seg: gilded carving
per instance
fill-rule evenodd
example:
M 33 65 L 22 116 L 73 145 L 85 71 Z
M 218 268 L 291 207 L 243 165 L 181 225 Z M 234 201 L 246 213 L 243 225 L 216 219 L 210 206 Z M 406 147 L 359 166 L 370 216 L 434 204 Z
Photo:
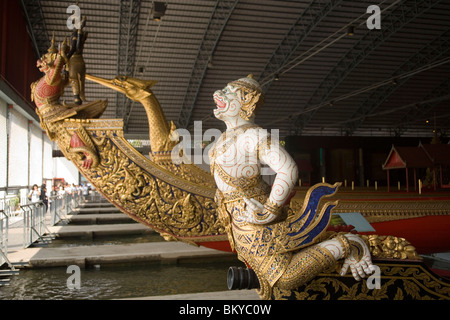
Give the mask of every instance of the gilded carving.
M 396 237 L 392 236 L 368 235 L 363 235 L 361 236 L 366 242 L 370 248 L 372 256 L 379 258 L 400 259 L 420 259 L 415 249 L 408 241 L 403 238 Z
M 339 196 L 339 206 L 335 207 L 334 213 L 358 212 L 362 214 L 370 224 L 371 223 L 386 221 L 399 220 L 434 215 L 448 215 L 450 211 L 450 201 L 444 198 L 437 201 L 427 201 L 423 200 L 419 201 L 403 200 L 385 200 L 377 199 L 377 201 L 364 201 L 347 199 L 340 195 Z M 294 208 L 299 208 L 302 204 L 302 199 L 295 198 L 291 200 L 291 206 Z
M 339 212 L 350 212 L 349 210 L 356 212 L 361 212 L 370 223 L 375 222 L 405 219 L 433 215 L 449 215 L 450 201 L 446 200 L 441 200 L 439 201 L 428 202 L 422 201 L 401 202 L 389 201 L 377 201 L 377 203 L 362 203 L 359 205 L 355 203 L 349 203 L 343 202 Z
M 150 174 L 138 164 L 130 159 L 129 154 L 124 153 L 121 149 L 117 147 L 116 142 L 123 139 L 110 134 L 105 130 L 99 131 L 106 135 L 92 138 L 99 152 L 100 159 L 98 167 L 89 170 L 81 169 L 84 175 L 95 185 L 98 190 L 127 213 L 150 226 L 156 230 L 166 234 L 192 242 L 189 238 L 208 236 L 220 236 L 224 230 L 215 218 L 215 205 L 212 199 L 196 194 L 187 192 L 157 177 Z M 167 176 L 172 174 L 166 171 Z
M 331 270 L 328 272 L 320 274 L 313 280 L 307 284 L 294 290 L 283 290 L 276 288 L 273 291 L 272 299 L 283 300 L 291 299 L 300 300 L 409 300 L 450 300 L 450 281 L 440 278 L 432 274 L 424 264 L 417 261 L 405 262 L 388 261 L 384 260 L 380 263 L 375 262 L 380 269 L 380 288 L 370 288 L 367 283 L 371 279 L 357 282 L 349 276 L 339 276 L 337 272 Z

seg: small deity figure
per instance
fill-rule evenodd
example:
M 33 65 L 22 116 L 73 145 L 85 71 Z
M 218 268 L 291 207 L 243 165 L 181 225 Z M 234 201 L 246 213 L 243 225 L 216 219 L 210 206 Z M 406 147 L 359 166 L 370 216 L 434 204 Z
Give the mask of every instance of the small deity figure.
M 332 193 L 337 189 L 325 184 L 319 184 L 312 193 L 308 193 L 301 213 L 295 213 L 288 206 L 298 175 L 298 169 L 293 159 L 281 145 L 266 131 L 254 123 L 255 113 L 264 101 L 263 92 L 258 82 L 250 76 L 231 82 L 222 90 L 215 91 L 213 97 L 217 107 L 213 112 L 216 118 L 225 122 L 227 129 L 215 143 L 209 154 L 211 170 L 218 188 L 216 195 L 219 217 L 225 226 L 231 246 L 237 253 L 239 258 L 255 271 L 260 282 L 260 288 L 264 287 L 266 298 L 273 287 L 290 290 L 306 283 L 322 272 L 335 266 L 338 260 L 345 259 L 340 274 L 345 275 L 349 267 L 355 279 L 359 280 L 374 272 L 369 248 L 359 236 L 350 233 L 335 235 L 332 239 L 323 238 L 330 219 L 321 217 L 330 214 L 331 206 L 318 214 L 314 212 L 318 203 L 316 192 Z M 277 174 L 271 187 L 262 179 L 261 170 L 262 163 L 267 165 Z
M 71 42 L 70 50 L 67 55 L 63 54 L 64 58 L 66 62 L 66 68 L 65 72 L 69 71 L 68 72 L 69 79 L 74 97 L 74 103 L 80 105 L 84 102 L 86 102 L 85 93 L 85 88 L 86 66 L 83 58 L 83 54 L 84 44 L 87 38 L 88 33 L 83 31 L 86 24 L 86 17 L 83 17 L 80 29 L 74 29 L 71 38 Z

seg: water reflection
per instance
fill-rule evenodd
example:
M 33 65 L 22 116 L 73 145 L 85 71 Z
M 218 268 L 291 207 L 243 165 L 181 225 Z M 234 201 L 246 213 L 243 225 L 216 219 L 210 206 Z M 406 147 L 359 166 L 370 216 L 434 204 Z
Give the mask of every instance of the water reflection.
M 134 243 L 162 242 L 165 242 L 164 238 L 154 231 L 149 233 L 133 235 L 107 236 L 99 236 L 92 239 L 90 238 L 73 237 L 73 238 L 68 237 L 61 239 L 55 239 L 44 246 L 46 247 L 52 248 L 69 247 L 87 246 L 106 245 L 112 245 Z
M 53 268 L 21 269 L 18 275 L 10 277 L 10 284 L 6 286 L 0 286 L 0 299 L 19 300 L 42 299 L 115 299 L 204 292 L 210 292 L 228 290 L 226 280 L 228 268 L 233 265 L 240 266 L 243 264 L 233 257 L 208 259 L 183 261 L 179 264 L 162 264 L 158 262 L 150 263 L 102 265 L 98 268 L 92 267 L 81 269 L 81 289 L 67 289 L 67 280 L 72 274 L 67 272 L 67 267 Z M 165 241 L 157 232 L 143 234 L 96 237 L 92 239 L 74 238 L 54 239 L 49 243 L 39 243 L 38 246 L 52 248 L 127 244 L 132 243 L 160 242 Z
M 227 291 L 226 278 L 229 265 L 237 265 L 232 261 L 222 262 L 194 263 L 176 265 L 144 264 L 132 266 L 100 266 L 100 268 L 93 268 L 81 269 L 81 288 L 71 290 L 67 288 L 67 279 L 71 274 L 66 273 L 66 268 L 53 268 L 21 270 L 19 275 L 12 277 L 9 286 L 0 287 L 0 299 L 114 299 L 202 292 Z

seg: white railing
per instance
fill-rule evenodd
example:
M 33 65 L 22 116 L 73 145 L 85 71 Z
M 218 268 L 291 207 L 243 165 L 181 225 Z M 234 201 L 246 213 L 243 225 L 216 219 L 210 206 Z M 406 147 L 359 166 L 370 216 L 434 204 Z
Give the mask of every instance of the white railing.
M 7 256 L 8 248 L 8 215 L 3 212 L 5 211 L 1 210 L 0 211 L 0 268 L 4 263 L 8 262 Z
M 62 220 L 66 218 L 66 214 L 64 206 L 65 202 L 63 197 L 55 196 L 50 196 L 49 199 L 49 204 L 50 222 L 51 226 L 52 226 L 56 224 Z
M 67 219 L 67 215 L 73 212 L 80 204 L 83 199 L 80 192 L 76 192 L 73 194 L 67 194 L 49 197 L 49 207 L 47 211 L 43 201 L 22 204 L 18 204 L 20 213 L 14 213 L 23 219 L 23 247 L 26 248 L 38 240 L 45 241 L 43 235 L 50 232 L 47 226 L 53 226 L 62 220 Z M 2 221 L 2 225 L 6 223 L 6 228 L 8 223 L 8 219 L 11 215 L 1 211 L 5 218 Z M 4 202 L 6 210 L 14 206 L 7 201 Z M 47 212 L 50 214 L 50 219 L 47 223 L 46 218 Z M 4 243 L 7 247 L 7 240 L 0 242 L 0 245 Z
M 13 189 L 19 193 L 15 194 L 5 194 L 5 190 L 0 192 L 0 210 L 3 210 L 6 215 L 11 218 L 15 217 L 21 219 L 23 212 L 20 207 L 22 205 L 29 204 L 32 202 L 28 198 L 29 188 L 20 187 Z M 10 220 L 11 223 L 14 222 Z
M 90 191 L 90 193 L 86 196 L 84 196 L 84 198 L 92 202 L 107 202 L 107 201 L 99 192 L 94 190 L 95 191 Z
M 45 210 L 45 206 L 42 201 L 38 201 L 40 202 L 36 202 L 20 206 L 23 211 L 23 239 L 24 247 L 26 248 L 39 239 L 43 240 L 42 239 L 42 235 L 46 232 Z
M 18 196 L 14 195 L 10 196 L 6 196 L 5 198 L 1 199 L 0 200 L 0 210 L 2 210 L 8 217 L 12 217 L 21 216 L 22 212 L 20 209 L 20 201 Z
M 77 208 L 83 200 L 83 196 L 78 191 L 73 194 L 65 194 L 62 196 L 49 196 L 49 203 L 50 223 L 52 226 L 63 220 L 67 218 L 67 215 L 73 212 L 75 208 Z

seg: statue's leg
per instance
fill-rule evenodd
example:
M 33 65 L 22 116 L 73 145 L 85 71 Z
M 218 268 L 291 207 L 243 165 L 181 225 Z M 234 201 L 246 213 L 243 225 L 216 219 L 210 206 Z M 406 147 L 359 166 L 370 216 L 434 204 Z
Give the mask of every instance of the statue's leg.
M 84 91 L 84 80 L 86 71 L 86 67 L 83 59 L 81 55 L 75 54 L 77 55 L 73 55 L 69 62 L 69 78 L 70 80 L 75 103 L 81 105 L 83 100 L 85 102 Z
M 336 264 L 336 260 L 330 251 L 325 248 L 316 245 L 302 250 L 292 256 L 292 258 L 285 272 L 277 281 L 274 286 L 285 290 L 292 290 L 308 282 L 320 273 L 332 267 Z
M 70 80 L 73 94 L 74 98 L 74 102 L 79 105 L 83 104 L 82 103 L 82 101 L 80 97 L 80 89 L 79 82 L 77 78 L 72 78 L 71 76 Z
M 84 72 L 80 74 L 79 75 L 79 83 L 80 91 L 79 96 L 80 94 L 80 99 L 84 102 L 86 101 L 85 92 L 85 72 Z

